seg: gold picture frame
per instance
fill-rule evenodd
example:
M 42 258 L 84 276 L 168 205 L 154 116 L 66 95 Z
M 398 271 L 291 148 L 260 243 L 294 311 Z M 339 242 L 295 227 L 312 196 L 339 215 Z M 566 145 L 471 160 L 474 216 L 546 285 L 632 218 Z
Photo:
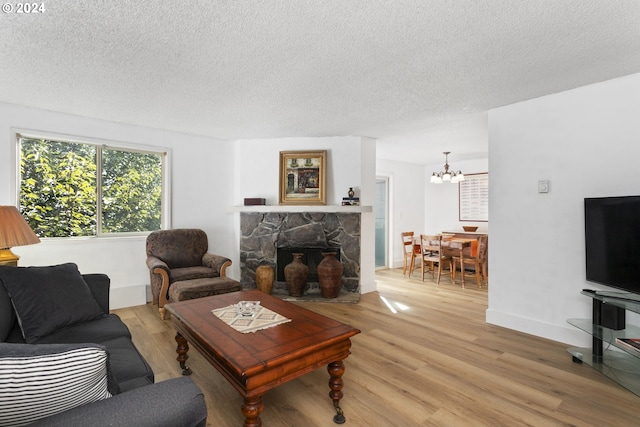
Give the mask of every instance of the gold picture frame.
M 326 205 L 326 164 L 327 150 L 319 151 L 280 151 L 279 205 Z

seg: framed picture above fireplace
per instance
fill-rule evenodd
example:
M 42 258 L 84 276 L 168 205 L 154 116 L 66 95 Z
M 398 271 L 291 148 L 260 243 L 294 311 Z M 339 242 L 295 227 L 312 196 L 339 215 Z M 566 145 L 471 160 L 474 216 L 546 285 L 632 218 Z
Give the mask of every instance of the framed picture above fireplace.
M 280 152 L 279 202 L 280 205 L 326 205 L 326 164 L 327 150 L 319 151 L 286 151 Z

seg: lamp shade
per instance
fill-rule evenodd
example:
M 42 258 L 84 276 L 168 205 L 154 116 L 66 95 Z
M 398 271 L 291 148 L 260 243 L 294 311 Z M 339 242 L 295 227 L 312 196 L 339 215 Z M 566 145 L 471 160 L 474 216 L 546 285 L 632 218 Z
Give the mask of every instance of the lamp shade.
M 39 243 L 40 240 L 21 215 L 15 206 L 0 206 L 0 249 L 5 249 L 17 246 L 21 246 Z
M 40 239 L 38 237 L 29 226 L 18 210 L 15 206 L 0 206 L 0 264 L 5 264 L 16 265 L 19 257 L 11 252 L 10 248 L 16 246 L 21 246 L 39 243 Z

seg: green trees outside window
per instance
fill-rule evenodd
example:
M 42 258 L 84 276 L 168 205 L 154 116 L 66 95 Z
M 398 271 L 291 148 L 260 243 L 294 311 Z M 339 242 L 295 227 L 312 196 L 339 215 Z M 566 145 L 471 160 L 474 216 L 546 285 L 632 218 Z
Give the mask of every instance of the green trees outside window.
M 93 236 L 114 233 L 132 233 L 159 230 L 162 224 L 162 208 L 164 153 L 136 151 L 97 145 L 24 137 L 19 138 L 20 145 L 20 210 L 34 231 L 41 237 Z
M 130 152 L 112 149 L 102 149 L 102 233 L 140 232 L 158 230 L 161 226 L 162 176 L 162 155 L 136 152 Z

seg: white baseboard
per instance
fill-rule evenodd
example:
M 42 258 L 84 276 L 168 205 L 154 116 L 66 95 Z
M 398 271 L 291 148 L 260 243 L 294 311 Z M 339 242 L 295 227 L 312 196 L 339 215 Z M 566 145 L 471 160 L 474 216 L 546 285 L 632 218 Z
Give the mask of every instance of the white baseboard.
M 551 340 L 567 344 L 571 346 L 586 347 L 591 347 L 591 336 L 567 323 L 566 326 L 562 326 L 538 321 L 534 319 L 520 317 L 511 313 L 506 313 L 493 310 L 487 309 L 485 319 L 487 323 L 518 331 Z
M 114 288 L 110 288 L 110 308 L 115 309 L 147 304 L 150 299 L 147 298 L 149 285 L 144 284 L 135 286 Z

